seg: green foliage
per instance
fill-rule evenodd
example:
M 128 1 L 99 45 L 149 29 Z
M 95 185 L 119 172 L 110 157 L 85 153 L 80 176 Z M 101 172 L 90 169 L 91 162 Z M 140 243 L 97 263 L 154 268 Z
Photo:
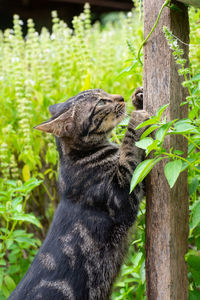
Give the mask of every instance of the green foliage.
M 137 230 L 133 228 L 129 238 L 134 242 L 130 243 L 128 254 L 122 267 L 121 271 L 115 284 L 113 289 L 112 300 L 130 300 L 134 299 L 139 300 L 143 299 L 144 300 L 146 299 L 145 293 L 146 289 L 145 278 L 145 252 L 144 248 L 145 240 L 145 201 L 142 201 L 138 215 L 137 225 L 136 226 Z
M 33 214 L 25 212 L 26 204 L 32 190 L 42 182 L 34 178 L 27 180 L 24 184 L 18 180 L 8 180 L 0 182 L 0 215 L 1 219 L 0 234 L 0 299 L 6 299 L 24 274 L 26 272 L 29 265 L 32 261 L 36 252 L 37 247 L 42 243 L 34 237 L 33 233 L 28 233 L 25 229 L 17 229 L 18 225 L 22 228 L 28 223 L 34 224 L 36 226 L 41 228 L 41 225 L 39 221 Z
M 200 169 L 197 167 L 200 161 L 200 157 L 197 150 L 200 150 L 199 144 L 200 138 L 200 124 L 199 120 L 200 110 L 200 92 L 198 91 L 198 77 L 194 76 L 195 80 L 187 76 L 191 74 L 191 69 L 185 68 L 186 60 L 182 58 L 183 51 L 179 46 L 177 40 L 165 26 L 164 29 L 165 35 L 171 49 L 176 62 L 180 67 L 178 71 L 180 75 L 183 75 L 185 80 L 182 86 L 188 87 L 189 95 L 181 105 L 189 104 L 190 110 L 188 119 L 174 120 L 167 122 L 166 118 L 161 119 L 164 111 L 169 105 L 164 105 L 157 111 L 156 116 L 151 117 L 150 119 L 140 124 L 136 129 L 138 129 L 150 125 L 154 125 L 152 130 L 147 129 L 144 133 L 141 140 L 135 144 L 140 148 L 145 149 L 147 156 L 152 150 L 155 158 L 146 160 L 137 167 L 133 175 L 131 187 L 131 191 L 135 187 L 137 183 L 142 181 L 150 171 L 154 165 L 155 159 L 159 159 L 156 163 L 161 159 L 166 158 L 172 160 L 165 165 L 165 174 L 171 188 L 173 187 L 180 173 L 187 168 L 190 168 L 200 175 Z M 171 148 L 169 152 L 165 148 L 164 140 L 167 135 L 177 135 L 181 135 L 189 141 L 190 145 L 189 151 L 187 157 L 181 156 L 184 152 L 179 149 L 175 149 Z M 156 129 L 155 138 L 146 138 L 147 134 L 154 131 Z
M 22 23 L 18 16 L 14 16 L 13 29 L 7 29 L 4 33 L 0 33 L 0 102 L 1 108 L 0 131 L 0 188 L 0 213 L 1 217 L 0 230 L 0 299 L 5 300 L 24 275 L 40 245 L 42 237 L 41 226 L 45 232 L 51 220 L 56 207 L 57 199 L 56 183 L 58 158 L 53 136 L 33 130 L 33 127 L 49 118 L 48 107 L 52 104 L 63 101 L 85 89 L 94 88 L 102 88 L 111 93 L 121 93 L 127 100 L 128 113 L 132 108 L 129 98 L 135 88 L 142 85 L 142 69 L 136 57 L 143 37 L 142 24 L 137 11 L 141 11 L 141 1 L 137 1 L 137 9 L 127 15 L 121 14 L 106 20 L 102 28 L 98 22 L 91 26 L 89 5 L 85 5 L 84 12 L 73 20 L 73 29 L 68 28 L 64 21 L 59 19 L 56 12 L 52 13 L 52 29 L 51 33 L 44 27 L 39 35 L 35 30 L 33 20 L 28 20 L 28 33 L 25 39 L 22 35 Z M 166 28 L 165 33 L 177 63 L 180 67 L 179 73 L 185 77 L 184 86 L 189 89 L 189 95 L 183 105 L 189 105 L 188 119 L 168 121 L 163 116 L 165 109 L 168 109 L 168 104 L 159 109 L 156 115 L 141 126 L 150 126 L 143 134 L 141 141 L 137 142 L 137 146 L 154 155 L 152 159 L 147 160 L 136 169 L 131 185 L 131 189 L 146 176 L 158 161 L 166 159 L 165 173 L 171 188 L 180 173 L 187 167 L 190 196 L 190 224 L 189 251 L 186 257 L 189 266 L 190 300 L 199 299 L 200 212 L 199 184 L 200 178 L 199 158 L 200 128 L 199 120 L 200 98 L 200 47 L 190 46 L 191 67 L 186 69 L 181 50 L 176 40 Z M 144 251 L 145 237 L 145 202 L 142 202 L 136 225 L 137 230 L 133 229 L 128 255 L 113 289 L 112 299 L 146 299 L 145 290 L 145 255 Z M 166 150 L 164 144 L 165 137 L 179 134 L 188 140 L 188 152 L 184 157 L 182 149 L 174 149 Z M 200 12 L 190 9 L 191 27 L 191 44 L 200 45 L 199 27 Z M 111 139 L 120 144 L 128 123 L 128 116 L 113 132 Z M 154 138 L 147 135 L 156 130 Z

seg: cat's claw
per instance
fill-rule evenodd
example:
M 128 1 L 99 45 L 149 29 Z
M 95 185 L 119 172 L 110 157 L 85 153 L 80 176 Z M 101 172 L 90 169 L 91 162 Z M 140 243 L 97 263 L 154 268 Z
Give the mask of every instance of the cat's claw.
M 143 108 L 143 87 L 138 87 L 140 88 L 137 88 L 134 92 L 131 97 L 132 99 L 132 103 L 134 106 L 136 110 L 142 110 Z

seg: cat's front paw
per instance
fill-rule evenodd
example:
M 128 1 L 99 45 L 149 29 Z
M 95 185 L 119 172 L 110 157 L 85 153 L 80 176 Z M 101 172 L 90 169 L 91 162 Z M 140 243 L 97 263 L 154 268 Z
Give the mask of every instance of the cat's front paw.
M 150 117 L 150 115 L 144 110 L 136 110 L 132 112 L 132 117 L 134 121 L 134 123 L 138 125 L 140 123 L 144 122 L 144 121 L 149 119 Z
M 137 88 L 134 92 L 131 97 L 132 99 L 132 103 L 134 106 L 136 110 L 142 110 L 143 108 L 143 87 L 138 87 L 140 88 Z

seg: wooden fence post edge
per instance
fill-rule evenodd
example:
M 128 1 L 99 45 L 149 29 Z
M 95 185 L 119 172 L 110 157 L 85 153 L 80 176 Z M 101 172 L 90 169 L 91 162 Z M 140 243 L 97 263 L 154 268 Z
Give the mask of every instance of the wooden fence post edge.
M 187 269 L 184 256 L 187 251 L 188 227 L 188 193 L 187 176 L 186 172 L 182 173 L 174 187 L 171 190 L 164 175 L 164 164 L 167 162 L 161 161 L 151 172 L 146 181 L 147 193 L 146 220 L 146 266 L 147 300 L 188 300 L 188 292 Z M 186 92 L 181 83 L 183 79 L 178 74 L 178 66 L 176 65 L 166 40 L 162 29 L 165 24 L 173 33 L 185 43 L 189 43 L 189 27 L 187 7 L 182 3 L 176 2 L 180 10 L 174 11 L 166 7 L 154 32 L 144 47 L 144 71 L 143 75 L 144 97 L 144 109 L 154 115 L 158 108 L 162 105 L 170 102 L 170 106 L 167 110 L 166 114 L 168 120 L 187 117 L 187 106 L 180 107 L 180 103 L 185 100 Z M 144 0 L 144 37 L 146 37 L 153 25 L 164 0 Z M 166 143 L 168 149 L 172 147 L 187 152 L 187 142 L 181 137 L 170 137 Z M 180 44 L 184 50 L 186 59 L 188 59 L 188 46 Z

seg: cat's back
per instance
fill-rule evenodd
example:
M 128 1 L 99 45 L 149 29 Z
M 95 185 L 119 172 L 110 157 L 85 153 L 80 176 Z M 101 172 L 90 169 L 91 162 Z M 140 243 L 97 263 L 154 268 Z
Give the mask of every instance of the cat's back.
M 105 201 L 103 201 L 103 197 L 107 195 L 108 191 L 112 185 L 113 176 L 115 174 L 119 158 L 119 149 L 116 145 L 109 143 L 105 144 L 86 151 L 83 150 L 79 151 L 75 150 L 71 151 L 68 155 L 67 160 L 61 158 L 59 178 L 59 186 L 62 197 L 70 199 L 75 202 L 92 206 L 97 210 L 99 209 L 99 204 L 105 204 Z
M 105 299 L 110 292 L 110 287 L 117 270 L 119 267 L 125 250 L 123 239 L 116 244 L 116 239 L 112 237 L 114 233 L 117 236 L 122 229 L 117 229 L 110 218 L 105 214 L 99 213 L 91 209 L 83 209 L 81 205 L 74 204 L 69 202 L 61 201 L 56 213 L 47 237 L 29 270 L 25 277 L 10 298 L 14 300 L 22 299 L 26 300 L 31 299 L 39 299 L 52 300 L 57 299 L 62 300 L 66 299 L 70 300 L 77 299 L 85 300 L 92 299 Z M 23 289 L 19 288 L 22 284 Z

